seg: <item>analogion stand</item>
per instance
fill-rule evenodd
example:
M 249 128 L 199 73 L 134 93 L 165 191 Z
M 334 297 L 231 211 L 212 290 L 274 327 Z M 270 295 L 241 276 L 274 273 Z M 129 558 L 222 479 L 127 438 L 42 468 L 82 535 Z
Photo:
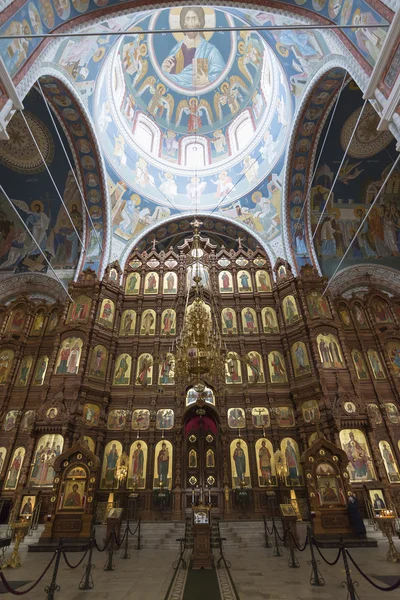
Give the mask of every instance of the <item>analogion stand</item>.
M 201 504 L 193 507 L 193 524 L 192 528 L 194 545 L 191 560 L 191 569 L 212 569 L 214 566 L 214 559 L 211 547 L 211 534 L 210 511 L 210 507 Z

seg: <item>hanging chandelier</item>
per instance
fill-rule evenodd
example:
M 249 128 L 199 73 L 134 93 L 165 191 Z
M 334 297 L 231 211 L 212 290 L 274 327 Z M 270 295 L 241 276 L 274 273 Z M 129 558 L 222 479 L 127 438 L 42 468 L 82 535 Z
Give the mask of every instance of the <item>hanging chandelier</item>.
M 203 393 L 206 383 L 215 386 L 225 381 L 225 371 L 226 349 L 222 340 L 211 302 L 211 308 L 205 301 L 201 275 L 204 268 L 200 261 L 201 256 L 199 227 L 201 223 L 196 220 L 192 224 L 194 228 L 193 241 L 191 252 L 193 259 L 192 269 L 194 285 L 188 293 L 193 292 L 193 300 L 186 310 L 182 332 L 176 344 L 176 353 L 175 374 L 176 380 L 188 385 L 192 385 L 199 394 Z

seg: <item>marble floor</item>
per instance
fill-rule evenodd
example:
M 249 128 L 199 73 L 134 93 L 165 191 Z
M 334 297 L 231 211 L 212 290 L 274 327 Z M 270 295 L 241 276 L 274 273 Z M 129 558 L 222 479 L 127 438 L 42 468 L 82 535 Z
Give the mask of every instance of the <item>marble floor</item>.
M 296 552 L 300 568 L 288 568 L 288 555 L 285 549 L 283 557 L 273 557 L 273 550 L 263 548 L 229 549 L 226 553 L 226 558 L 232 562 L 231 574 L 241 600 L 347 600 L 347 590 L 341 585 L 345 578 L 342 558 L 333 568 L 321 561 L 320 569 L 326 583 L 324 587 L 313 587 L 309 585 L 310 568 L 307 562 L 309 558 L 309 548 L 303 553 Z M 80 591 L 78 586 L 83 573 L 82 566 L 74 570 L 69 569 L 62 558 L 57 581 L 61 589 L 55 595 L 55 600 L 86 600 L 95 598 L 101 600 L 164 600 L 173 574 L 172 565 L 178 552 L 144 549 L 140 551 L 131 550 L 131 559 L 121 560 L 121 551 L 115 555 L 115 570 L 110 572 L 102 571 L 106 558 L 105 553 L 94 552 L 93 561 L 96 566 L 93 572 L 95 586 L 92 591 Z M 370 577 L 379 576 L 400 577 L 400 563 L 394 564 L 386 562 L 387 543 L 382 541 L 376 549 L 352 549 L 351 554 L 359 565 Z M 51 558 L 48 553 L 34 554 L 22 550 L 22 567 L 15 569 L 5 568 L 4 575 L 13 588 L 13 582 L 25 582 L 17 591 L 22 591 L 39 576 Z M 362 600 L 373 600 L 382 598 L 397 600 L 400 596 L 400 588 L 391 592 L 381 592 L 375 589 L 352 568 L 352 577 L 360 584 L 356 591 Z M 36 588 L 24 597 L 30 599 L 46 599 L 44 588 L 51 582 L 51 569 Z M 184 571 L 180 575 L 180 590 L 175 588 L 174 600 L 180 600 L 185 575 Z M 333 560 L 338 551 L 325 549 L 323 553 L 329 560 Z M 220 599 L 227 600 L 232 597 L 227 585 Z M 71 563 L 77 563 L 81 554 L 68 554 Z M 16 597 L 10 593 L 1 593 L 1 600 L 9 600 Z M 376 583 L 384 586 L 390 583 L 374 579 Z M 222 572 L 219 580 L 222 588 L 224 577 Z M 205 589 L 205 600 L 220 600 L 208 597 Z M 400 540 L 395 544 L 400 552 Z

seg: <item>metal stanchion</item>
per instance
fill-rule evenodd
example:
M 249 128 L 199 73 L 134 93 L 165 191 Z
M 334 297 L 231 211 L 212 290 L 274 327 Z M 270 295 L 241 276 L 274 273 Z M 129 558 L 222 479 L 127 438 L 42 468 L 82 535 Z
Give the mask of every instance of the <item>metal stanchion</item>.
M 130 557 L 129 548 L 128 550 L 129 536 L 129 520 L 128 518 L 125 534 L 125 540 L 124 549 L 122 554 L 121 559 L 129 559 Z
M 288 566 L 291 568 L 299 568 L 300 566 L 298 561 L 295 555 L 293 540 L 293 535 L 289 525 L 288 523 L 286 532 L 287 536 L 289 539 L 289 559 Z
M 79 585 L 79 590 L 84 590 L 93 589 L 94 585 L 93 577 L 91 572 L 95 567 L 92 562 L 92 558 L 93 550 L 95 535 L 95 530 L 93 530 L 92 536 L 89 543 L 89 552 L 88 561 L 85 566 L 84 564 L 85 572 Z
M 271 546 L 270 542 L 269 541 L 268 531 L 267 524 L 265 516 L 263 518 L 264 522 L 264 526 L 265 542 L 264 547 L 266 548 L 270 548 Z
M 274 539 L 275 543 L 275 547 L 273 551 L 273 556 L 278 557 L 283 556 L 283 553 L 280 548 L 278 538 L 276 526 L 274 520 L 273 521 Z
M 321 586 L 325 585 L 325 581 L 319 571 L 318 566 L 321 563 L 315 559 L 314 548 L 313 549 L 314 539 L 310 527 L 307 527 L 308 537 L 309 537 L 310 545 L 311 561 L 308 561 L 308 564 L 311 564 L 312 568 L 309 582 L 313 586 Z
M 45 591 L 47 594 L 46 600 L 54 600 L 54 594 L 61 590 L 60 586 L 56 582 L 59 565 L 61 559 L 63 543 L 63 539 L 61 537 L 58 547 L 56 551 L 56 556 L 55 563 L 53 571 L 52 578 L 50 585 L 45 587 Z
M 110 547 L 109 545 L 107 560 L 103 569 L 105 571 L 113 571 L 115 568 L 113 561 L 114 549 L 113 551 L 114 546 L 115 532 L 115 528 L 113 525 L 112 530 L 112 532 L 110 538 Z
M 348 593 L 348 597 L 352 600 L 360 600 L 355 590 L 355 586 L 359 586 L 358 582 L 353 582 L 350 571 L 347 558 L 346 550 L 343 539 L 342 535 L 339 535 L 339 540 L 346 576 L 346 581 L 342 583 L 342 587 L 347 587 Z
M 141 519 L 139 519 L 138 524 L 138 538 L 137 543 L 136 550 L 140 550 L 142 549 L 141 540 Z

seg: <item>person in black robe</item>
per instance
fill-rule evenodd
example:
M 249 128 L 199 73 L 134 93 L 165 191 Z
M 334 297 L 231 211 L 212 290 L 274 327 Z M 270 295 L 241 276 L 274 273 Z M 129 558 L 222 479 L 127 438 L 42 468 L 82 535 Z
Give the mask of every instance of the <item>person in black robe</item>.
M 357 499 L 354 495 L 350 495 L 348 499 L 348 515 L 350 524 L 353 531 L 354 535 L 361 539 L 366 537 L 366 530 L 359 508 Z

